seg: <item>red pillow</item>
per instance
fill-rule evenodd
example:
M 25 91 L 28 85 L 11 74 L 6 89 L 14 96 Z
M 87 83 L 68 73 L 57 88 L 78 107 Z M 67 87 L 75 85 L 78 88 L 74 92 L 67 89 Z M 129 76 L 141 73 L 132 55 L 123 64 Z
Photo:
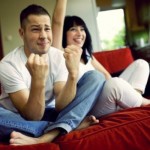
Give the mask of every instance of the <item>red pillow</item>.
M 134 59 L 131 52 L 130 48 L 123 48 L 121 49 L 113 50 L 109 51 L 105 51 L 97 52 L 93 53 L 94 57 L 107 69 L 110 74 L 116 73 L 119 72 L 123 70 L 130 64 L 134 61 Z
M 60 147 L 60 149 L 65 150 L 114 150 L 118 149 L 119 150 L 146 150 L 150 149 L 150 104 L 149 106 L 133 108 L 128 109 L 108 115 L 104 117 L 100 118 L 100 121 L 98 125 L 94 125 L 82 130 L 74 131 L 64 136 L 60 137 L 55 141 Z

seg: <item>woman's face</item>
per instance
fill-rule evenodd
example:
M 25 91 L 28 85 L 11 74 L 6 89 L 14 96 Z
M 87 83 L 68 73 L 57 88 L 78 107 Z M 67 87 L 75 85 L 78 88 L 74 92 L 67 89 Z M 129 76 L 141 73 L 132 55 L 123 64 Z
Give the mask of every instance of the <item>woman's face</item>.
M 74 25 L 76 26 L 71 27 L 67 32 L 66 34 L 67 38 L 67 45 L 74 45 L 78 46 L 82 48 L 84 44 L 86 38 L 86 34 L 84 28 L 85 27 Z

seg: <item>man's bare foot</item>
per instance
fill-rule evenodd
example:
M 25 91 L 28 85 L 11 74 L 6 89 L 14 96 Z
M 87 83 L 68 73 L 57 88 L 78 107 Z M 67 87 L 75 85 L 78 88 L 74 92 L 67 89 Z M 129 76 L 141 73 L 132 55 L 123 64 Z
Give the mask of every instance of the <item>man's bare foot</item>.
M 60 131 L 58 130 L 54 130 L 50 131 L 51 132 L 45 134 L 38 138 L 36 138 L 28 136 L 25 135 L 20 133 L 21 132 L 17 132 L 13 131 L 10 136 L 10 145 L 28 145 L 42 143 L 49 143 L 53 141 L 54 139 L 55 138 L 59 135 Z
M 27 136 L 19 132 L 13 131 L 10 136 L 10 145 L 28 145 L 42 143 L 48 143 L 52 142 L 59 134 L 60 132 L 61 131 L 56 129 L 54 130 L 53 130 L 45 134 L 38 138 L 34 138 L 34 137 Z M 77 130 L 89 127 L 91 125 L 99 123 L 99 121 L 100 120 L 96 119 L 96 117 L 91 115 L 92 116 L 87 116 L 81 123 L 78 127 Z
M 91 115 L 92 116 L 87 116 L 80 124 L 76 129 L 77 130 L 83 129 L 89 127 L 91 125 L 98 124 L 99 122 L 98 118 L 97 120 L 95 116 Z
M 35 144 L 39 143 L 39 142 L 38 138 L 33 138 L 22 134 L 18 132 L 13 131 L 10 136 L 10 141 L 9 141 L 11 145 L 26 145 Z

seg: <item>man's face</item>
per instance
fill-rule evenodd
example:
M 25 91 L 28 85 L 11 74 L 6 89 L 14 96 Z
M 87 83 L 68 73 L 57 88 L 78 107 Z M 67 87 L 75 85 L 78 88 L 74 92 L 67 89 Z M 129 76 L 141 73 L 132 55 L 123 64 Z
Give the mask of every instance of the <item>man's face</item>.
M 39 54 L 39 55 L 47 53 L 52 43 L 52 34 L 50 21 L 50 17 L 47 15 L 29 15 L 27 20 L 24 23 L 24 27 L 20 29 L 20 34 L 24 42 L 24 46 L 26 54 L 29 56 L 31 52 L 32 53 Z

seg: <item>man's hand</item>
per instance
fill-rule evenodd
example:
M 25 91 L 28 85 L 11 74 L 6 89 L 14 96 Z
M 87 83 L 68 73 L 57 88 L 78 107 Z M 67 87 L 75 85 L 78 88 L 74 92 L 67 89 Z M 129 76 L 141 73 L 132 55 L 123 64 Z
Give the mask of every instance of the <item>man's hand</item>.
M 44 54 L 40 56 L 37 54 L 33 54 L 33 53 L 29 56 L 26 66 L 30 73 L 32 77 L 32 79 L 39 81 L 44 81 L 45 84 L 47 78 L 49 69 L 47 59 L 48 61 L 48 57 L 47 54 Z
M 82 49 L 81 48 L 74 45 L 68 45 L 64 50 L 64 55 L 66 66 L 68 70 L 69 73 L 68 78 L 66 83 L 58 82 L 54 84 L 55 97 L 56 101 L 55 106 L 57 111 L 61 111 L 63 109 L 69 104 L 70 104 L 75 97 L 76 96 L 77 86 L 77 82 L 79 71 L 79 67 L 82 51 Z
M 74 45 L 71 45 L 67 46 L 64 50 L 64 56 L 66 60 L 66 66 L 68 70 L 69 74 L 77 77 L 78 76 L 79 66 L 80 61 L 82 52 L 82 49 Z

